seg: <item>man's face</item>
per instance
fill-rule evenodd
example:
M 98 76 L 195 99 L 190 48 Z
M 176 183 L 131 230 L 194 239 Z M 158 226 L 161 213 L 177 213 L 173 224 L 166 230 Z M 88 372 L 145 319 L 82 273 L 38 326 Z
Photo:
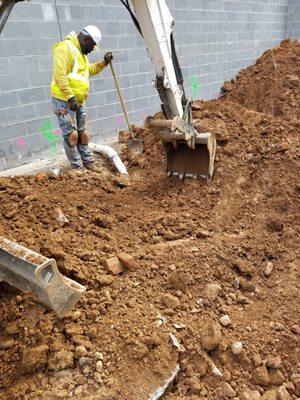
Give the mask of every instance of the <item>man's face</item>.
M 82 49 L 82 53 L 86 55 L 93 51 L 96 45 L 96 44 L 92 38 L 92 37 L 87 35 L 83 35 L 83 39 L 81 45 Z

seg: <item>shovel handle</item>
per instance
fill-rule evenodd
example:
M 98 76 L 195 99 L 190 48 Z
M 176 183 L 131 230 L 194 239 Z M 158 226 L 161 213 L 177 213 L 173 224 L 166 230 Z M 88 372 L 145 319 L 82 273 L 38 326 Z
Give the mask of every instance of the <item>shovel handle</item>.
M 118 93 L 119 97 L 122 107 L 123 111 L 128 127 L 130 133 L 133 139 L 135 139 L 129 119 L 128 114 L 126 109 L 124 100 L 120 87 L 116 73 L 113 65 L 112 61 L 109 62 L 110 66 L 114 80 Z

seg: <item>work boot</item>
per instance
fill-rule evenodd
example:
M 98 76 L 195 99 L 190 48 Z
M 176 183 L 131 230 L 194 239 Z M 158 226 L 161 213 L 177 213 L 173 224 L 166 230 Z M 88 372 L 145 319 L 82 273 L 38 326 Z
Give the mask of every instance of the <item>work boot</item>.
M 93 171 L 95 170 L 95 166 L 94 162 L 91 162 L 87 164 L 84 164 L 84 167 L 88 170 Z

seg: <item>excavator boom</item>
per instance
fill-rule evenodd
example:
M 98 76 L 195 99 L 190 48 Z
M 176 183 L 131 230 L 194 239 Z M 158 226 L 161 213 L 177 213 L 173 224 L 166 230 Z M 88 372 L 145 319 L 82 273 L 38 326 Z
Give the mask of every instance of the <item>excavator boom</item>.
M 213 175 L 216 146 L 216 139 L 210 132 L 198 133 L 193 124 L 192 117 L 192 101 L 186 97 L 183 85 L 183 77 L 177 57 L 173 33 L 175 22 L 169 10 L 165 0 L 131 0 L 134 12 L 130 9 L 129 0 L 120 0 L 130 13 L 134 22 L 143 38 L 148 52 L 156 72 L 155 85 L 162 102 L 162 112 L 170 125 L 166 126 L 166 120 L 156 121 L 147 118 L 146 126 L 154 126 L 159 129 L 159 134 L 164 144 L 167 160 L 167 175 L 177 175 L 182 179 L 189 176 L 194 178 L 203 177 L 210 181 Z

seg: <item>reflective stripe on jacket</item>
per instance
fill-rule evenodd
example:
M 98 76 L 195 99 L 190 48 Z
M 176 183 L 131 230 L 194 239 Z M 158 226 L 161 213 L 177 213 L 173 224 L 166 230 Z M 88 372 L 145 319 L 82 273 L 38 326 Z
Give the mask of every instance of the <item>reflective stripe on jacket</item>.
M 74 96 L 79 104 L 84 103 L 87 98 L 89 90 L 89 77 L 102 71 L 105 67 L 104 61 L 100 61 L 92 64 L 90 64 L 87 56 L 83 54 L 77 37 L 75 32 L 71 32 L 64 41 L 57 43 L 53 48 L 54 61 L 52 81 L 51 84 L 51 96 L 60 100 L 66 101 Z

